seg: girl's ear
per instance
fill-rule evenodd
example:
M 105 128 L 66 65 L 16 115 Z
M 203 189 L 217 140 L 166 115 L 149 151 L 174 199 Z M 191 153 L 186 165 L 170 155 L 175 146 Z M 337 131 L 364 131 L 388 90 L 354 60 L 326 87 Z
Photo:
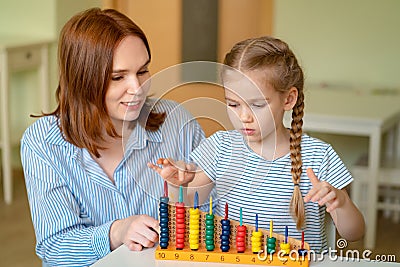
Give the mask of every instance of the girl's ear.
M 291 87 L 287 93 L 284 101 L 284 110 L 287 111 L 292 110 L 295 105 L 297 101 L 298 95 L 298 91 L 296 87 Z

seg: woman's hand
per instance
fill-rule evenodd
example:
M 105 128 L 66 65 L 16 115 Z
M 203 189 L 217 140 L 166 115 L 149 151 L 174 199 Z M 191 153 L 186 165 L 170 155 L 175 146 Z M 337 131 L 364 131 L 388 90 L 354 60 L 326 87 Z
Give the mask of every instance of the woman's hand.
M 162 165 L 162 168 L 157 166 L 152 163 L 148 163 L 147 165 L 158 173 L 160 174 L 160 176 L 168 182 L 174 185 L 179 186 L 181 185 L 186 186 L 194 179 L 195 175 L 195 169 L 194 165 L 190 164 L 186 164 L 182 161 L 176 161 L 176 162 L 171 159 L 160 158 L 157 162 L 158 165 Z
M 348 198 L 346 196 L 343 191 L 334 187 L 326 181 L 320 181 L 316 176 L 311 168 L 307 168 L 307 174 L 312 184 L 312 188 L 304 198 L 305 203 L 310 201 L 317 202 L 321 206 L 325 204 L 327 208 L 326 211 L 330 213 L 336 209 L 342 207 L 346 202 Z
M 147 215 L 135 215 L 127 218 L 115 221 L 111 226 L 110 233 L 110 246 L 112 251 L 121 245 L 121 244 L 125 244 L 130 250 L 136 251 L 140 251 L 144 247 L 153 247 L 158 240 L 158 236 L 157 229 L 159 228 L 159 224 L 157 220 Z

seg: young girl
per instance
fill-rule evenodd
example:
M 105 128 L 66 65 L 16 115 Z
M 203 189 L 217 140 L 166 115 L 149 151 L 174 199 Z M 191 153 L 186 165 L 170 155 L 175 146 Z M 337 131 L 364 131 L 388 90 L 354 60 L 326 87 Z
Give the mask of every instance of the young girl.
M 362 237 L 364 230 L 364 219 L 347 194 L 345 188 L 354 179 L 330 145 L 302 133 L 304 101 L 303 86 L 304 82 L 303 73 L 295 56 L 286 43 L 278 39 L 266 36 L 247 40 L 237 43 L 225 57 L 222 78 L 229 117 L 235 129 L 231 131 L 220 131 L 211 136 L 192 152 L 191 158 L 201 169 L 193 173 L 189 168 L 179 170 L 173 162 L 165 159 L 160 162 L 164 168 L 148 164 L 166 180 L 177 185 L 185 185 L 190 182 L 189 186 L 198 187 L 214 181 L 218 202 L 215 212 L 219 215 L 223 216 L 225 203 L 229 204 L 229 217 L 235 220 L 239 220 L 239 209 L 243 207 L 243 221 L 252 225 L 258 212 L 259 226 L 267 230 L 270 219 L 274 221 L 274 231 L 284 234 L 285 225 L 289 227 L 290 236 L 301 239 L 301 231 L 305 231 L 305 239 L 316 252 L 327 248 L 324 220 L 325 210 L 330 214 L 341 236 L 349 240 L 356 240 Z M 283 122 L 284 112 L 292 110 L 292 118 L 291 129 L 285 128 Z

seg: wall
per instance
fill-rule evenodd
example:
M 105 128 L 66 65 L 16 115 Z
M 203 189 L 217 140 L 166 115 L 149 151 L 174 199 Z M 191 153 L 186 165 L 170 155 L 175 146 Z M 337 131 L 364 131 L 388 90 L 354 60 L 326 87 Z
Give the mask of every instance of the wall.
M 54 94 L 57 83 L 57 41 L 58 35 L 61 28 L 70 17 L 77 12 L 95 6 L 101 6 L 102 2 L 98 0 L 39 0 L 35 1 L 27 0 L 0 0 L 0 35 L 4 36 L 11 35 L 31 35 L 54 39 L 54 43 L 50 48 L 49 56 L 50 74 L 49 78 L 51 94 L 51 108 L 55 107 L 55 99 Z M 39 90 L 39 82 L 35 71 L 23 71 L 12 75 L 10 82 L 10 105 L 9 103 L 11 118 L 11 140 L 14 146 L 13 153 L 13 167 L 20 167 L 18 144 L 23 132 L 35 120 L 29 117 L 30 114 L 37 114 L 41 111 L 40 107 Z
M 350 1 L 344 0 L 299 0 L 295 1 L 285 0 L 275 1 L 274 20 L 274 35 L 288 42 L 298 57 L 305 71 L 306 81 L 306 90 L 319 85 L 363 90 L 367 89 L 392 87 L 400 88 L 400 75 L 398 75 L 398 63 L 400 59 L 400 55 L 397 51 L 400 46 L 400 36 L 398 32 L 400 21 L 398 14 L 400 7 L 400 1 L 394 0 L 354 0 Z M 360 137 L 310 133 L 313 135 L 331 143 L 349 167 L 356 162 L 359 156 L 368 152 L 368 138 Z M 354 107 L 356 110 L 358 103 L 354 103 Z
M 299 0 L 295 1 L 287 0 L 275 1 L 274 34 L 289 42 L 302 61 L 307 77 L 308 83 L 315 84 L 325 83 L 335 85 L 342 85 L 360 88 L 383 87 L 400 87 L 400 75 L 398 75 L 398 63 L 400 59 L 400 55 L 397 51 L 400 46 L 400 36 L 398 32 L 400 21 L 398 14 L 400 9 L 400 1 L 394 0 L 349 0 Z
M 273 25 L 273 21 L 274 13 L 273 15 L 274 0 L 219 0 L 219 25 L 218 48 L 218 56 L 219 62 L 223 62 L 225 54 L 230 51 L 230 50 L 235 43 L 247 38 L 265 35 L 269 35 L 272 33 Z

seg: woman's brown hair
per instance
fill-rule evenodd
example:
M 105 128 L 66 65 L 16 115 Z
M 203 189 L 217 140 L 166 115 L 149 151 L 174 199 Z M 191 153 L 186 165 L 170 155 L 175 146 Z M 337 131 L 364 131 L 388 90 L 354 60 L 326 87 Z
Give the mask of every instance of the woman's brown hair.
M 130 19 L 118 11 L 110 9 L 102 10 L 98 8 L 92 8 L 75 15 L 65 24 L 60 34 L 58 53 L 58 60 L 60 80 L 56 93 L 56 99 L 58 104 L 55 111 L 42 115 L 55 115 L 59 120 L 59 126 L 66 140 L 76 146 L 88 149 L 91 154 L 100 157 L 99 150 L 105 148 L 101 145 L 104 140 L 103 135 L 105 131 L 109 136 L 118 138 L 120 137 L 114 127 L 107 110 L 105 102 L 105 95 L 111 79 L 113 62 L 113 55 L 116 48 L 123 38 L 131 35 L 139 37 L 145 43 L 150 61 L 151 55 L 148 41 L 143 31 Z M 154 131 L 158 129 L 165 119 L 165 113 L 156 113 L 148 109 L 149 105 L 145 104 L 141 112 L 147 112 L 147 120 L 143 123 L 147 130 Z
M 297 229 L 301 229 L 304 225 L 305 219 L 304 203 L 299 186 L 300 186 L 300 179 L 302 172 L 301 144 L 302 128 L 303 123 L 304 97 L 303 89 L 304 85 L 304 77 L 303 72 L 294 54 L 285 42 L 269 36 L 263 36 L 263 37 L 248 39 L 238 43 L 231 50 L 225 57 L 224 64 L 241 71 L 250 71 L 256 69 L 264 69 L 269 71 L 269 75 L 267 79 L 268 83 L 281 92 L 285 92 L 294 86 L 298 92 L 297 101 L 292 112 L 292 119 L 290 133 L 290 143 L 291 171 L 293 183 L 293 193 L 290 205 L 290 210 L 295 221 Z

